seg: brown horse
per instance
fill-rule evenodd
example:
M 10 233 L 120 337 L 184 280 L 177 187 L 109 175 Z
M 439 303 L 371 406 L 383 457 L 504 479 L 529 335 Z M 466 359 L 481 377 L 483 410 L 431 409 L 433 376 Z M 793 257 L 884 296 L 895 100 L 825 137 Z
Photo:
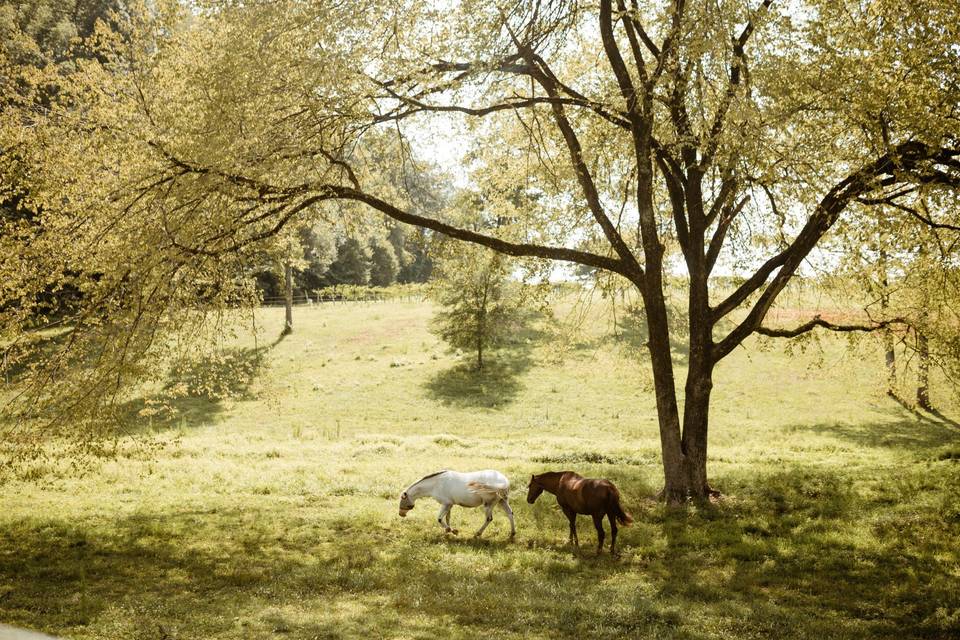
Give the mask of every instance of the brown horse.
M 598 554 L 602 551 L 605 534 L 602 521 L 605 515 L 609 520 L 611 528 L 611 554 L 616 555 L 615 546 L 617 535 L 617 523 L 627 527 L 634 519 L 621 507 L 619 490 L 609 480 L 585 478 L 571 471 L 549 472 L 532 476 L 528 488 L 527 502 L 533 504 L 544 490 L 555 495 L 560 506 L 569 521 L 570 533 L 569 542 L 579 547 L 576 525 L 577 514 L 584 514 L 592 516 L 598 537 Z

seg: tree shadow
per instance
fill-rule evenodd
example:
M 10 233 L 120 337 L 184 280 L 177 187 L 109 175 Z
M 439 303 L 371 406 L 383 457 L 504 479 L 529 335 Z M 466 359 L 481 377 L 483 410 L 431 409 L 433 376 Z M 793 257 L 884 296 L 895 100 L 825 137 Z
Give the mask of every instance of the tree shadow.
M 949 418 L 942 421 L 933 420 L 921 415 L 920 419 L 912 416 L 895 421 L 878 421 L 853 424 L 845 423 L 826 423 L 790 425 L 786 429 L 792 431 L 805 431 L 837 437 L 860 447 L 891 448 L 918 454 L 927 454 L 942 447 L 960 444 L 960 430 L 953 427 Z
M 944 516 L 911 501 L 909 481 L 894 496 L 879 494 L 867 497 L 855 491 L 850 479 L 829 470 L 802 467 L 757 477 L 742 478 L 734 493 L 738 498 L 716 505 L 658 512 L 667 543 L 662 562 L 653 562 L 650 568 L 660 582 L 662 595 L 735 610 L 743 626 L 764 637 L 840 637 L 847 638 L 946 637 L 960 630 L 960 616 L 955 615 L 960 601 L 954 580 L 945 571 L 939 556 L 947 552 L 952 536 L 943 531 L 957 528 L 957 514 Z
M 620 532 L 621 558 L 593 554 L 592 527 L 581 519 L 582 550 L 576 551 L 556 541 L 566 535 L 560 514 L 538 529 L 530 507 L 515 504 L 520 540 L 507 543 L 502 522 L 483 539 L 451 538 L 419 528 L 398 531 L 393 504 L 367 509 L 346 508 L 320 519 L 282 505 L 248 504 L 195 511 L 175 509 L 120 518 L 69 522 L 55 515 L 0 523 L 0 614 L 6 621 L 56 632 L 100 633 L 107 623 L 115 636 L 155 635 L 158 627 L 181 630 L 182 637 L 224 636 L 311 638 L 396 635 L 401 628 L 410 637 L 433 637 L 441 627 L 455 637 L 628 637 L 700 639 L 721 637 L 840 638 L 947 638 L 960 631 L 960 592 L 943 558 L 955 553 L 953 535 L 960 527 L 960 509 L 945 516 L 905 484 L 892 496 L 865 496 L 855 490 L 848 477 L 819 467 L 800 467 L 784 471 L 718 479 L 734 487 L 733 497 L 718 504 L 679 509 L 633 500 L 628 506 L 637 522 Z M 640 489 L 624 476 L 625 493 L 640 496 Z
M 514 400 L 522 388 L 520 377 L 532 366 L 532 359 L 528 353 L 513 350 L 507 351 L 501 350 L 496 357 L 485 362 L 484 368 L 478 370 L 473 362 L 463 362 L 432 376 L 424 385 L 429 397 L 433 400 L 457 407 L 488 408 L 497 408 L 505 406 Z
M 893 392 L 888 391 L 886 396 L 895 402 L 905 410 L 920 419 L 932 424 L 940 426 L 948 426 L 960 430 L 960 422 L 949 417 L 936 408 L 931 408 L 927 409 L 913 405 Z
M 535 325 L 529 319 L 515 331 L 505 346 L 484 357 L 484 368 L 478 369 L 475 362 L 471 360 L 472 354 L 465 354 L 462 362 L 435 374 L 423 385 L 431 399 L 448 405 L 469 408 L 500 408 L 514 401 L 522 388 L 520 378 L 533 364 L 532 352 L 535 347 L 545 339 L 547 331 Z
M 262 373 L 266 362 L 265 355 L 282 340 L 282 336 L 271 344 L 257 348 L 233 348 L 182 359 L 173 363 L 159 392 L 127 401 L 118 408 L 118 416 L 128 432 L 156 431 L 185 426 L 210 424 L 224 409 L 225 400 L 255 400 L 253 384 Z

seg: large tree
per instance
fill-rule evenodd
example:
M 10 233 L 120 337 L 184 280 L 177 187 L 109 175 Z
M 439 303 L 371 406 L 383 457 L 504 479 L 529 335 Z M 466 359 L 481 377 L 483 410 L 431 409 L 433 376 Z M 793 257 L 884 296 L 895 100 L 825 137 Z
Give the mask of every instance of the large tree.
M 944 200 L 960 182 L 960 8 L 953 0 L 810 0 L 781 7 L 772 0 L 671 1 L 605 0 L 589 4 L 566 0 L 469 0 L 448 6 L 413 0 L 382 3 L 205 0 L 178 26 L 170 9 L 131 27 L 141 38 L 100 40 L 115 51 L 107 64 L 89 63 L 61 89 L 62 100 L 47 113 L 30 115 L 30 130 L 7 126 L 2 144 L 18 145 L 32 174 L 31 191 L 51 212 L 46 225 L 75 243 L 65 260 L 97 266 L 87 303 L 151 309 L 158 319 L 175 314 L 186 304 L 183 288 L 169 290 L 163 275 L 172 270 L 182 282 L 228 274 L 231 259 L 309 211 L 340 219 L 372 211 L 507 254 L 564 261 L 616 274 L 635 286 L 643 302 L 661 438 L 665 496 L 671 500 L 708 496 L 707 450 L 713 368 L 753 333 L 792 336 L 816 328 L 873 329 L 876 322 L 842 327 L 818 318 L 794 327 L 763 327 L 765 315 L 817 245 L 835 229 L 870 214 L 854 202 L 892 202 L 918 189 L 935 190 Z M 407 171 L 439 138 L 469 142 L 470 155 L 450 161 L 490 199 L 521 189 L 536 196 L 517 208 L 503 197 L 504 216 L 496 232 L 471 230 L 418 212 L 409 192 L 383 178 L 385 173 Z M 689 356 L 684 384 L 678 385 L 665 299 L 665 276 L 683 276 Z M 718 265 L 750 267 L 733 291 L 713 292 L 711 275 Z M 146 330 L 133 312 L 114 318 L 114 330 L 139 336 Z M 27 254 L 42 272 L 56 266 L 32 244 Z M 13 317 L 4 330 L 23 330 Z

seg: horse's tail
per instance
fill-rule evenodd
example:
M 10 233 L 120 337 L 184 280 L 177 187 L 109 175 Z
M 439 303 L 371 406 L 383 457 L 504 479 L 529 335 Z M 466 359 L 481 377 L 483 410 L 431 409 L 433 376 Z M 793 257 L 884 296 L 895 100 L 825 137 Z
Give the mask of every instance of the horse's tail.
M 614 516 L 618 523 L 623 526 L 628 526 L 634 521 L 631 515 L 624 510 L 621 504 L 619 491 L 615 489 L 610 495 L 609 502 L 610 511 Z
M 493 485 L 474 481 L 467 483 L 467 488 L 472 492 L 480 496 L 486 501 L 499 500 L 507 500 L 509 496 L 509 484 L 505 485 Z

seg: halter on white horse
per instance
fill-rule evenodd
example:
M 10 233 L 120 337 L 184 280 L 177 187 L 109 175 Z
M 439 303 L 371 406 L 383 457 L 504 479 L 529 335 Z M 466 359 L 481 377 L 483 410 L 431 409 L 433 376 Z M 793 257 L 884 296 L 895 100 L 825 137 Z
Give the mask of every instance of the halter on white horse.
M 427 476 L 408 487 L 400 497 L 399 515 L 404 518 L 407 512 L 414 508 L 415 500 L 424 497 L 432 497 L 442 505 L 436 520 L 446 533 L 458 533 L 450 525 L 450 511 L 454 505 L 466 507 L 485 506 L 486 518 L 484 523 L 475 534 L 476 538 L 480 536 L 493 519 L 492 513 L 494 506 L 500 506 L 510 520 L 512 538 L 515 534 L 514 517 L 508 501 L 510 486 L 509 481 L 502 473 L 492 470 L 487 470 L 465 473 L 444 470 Z

